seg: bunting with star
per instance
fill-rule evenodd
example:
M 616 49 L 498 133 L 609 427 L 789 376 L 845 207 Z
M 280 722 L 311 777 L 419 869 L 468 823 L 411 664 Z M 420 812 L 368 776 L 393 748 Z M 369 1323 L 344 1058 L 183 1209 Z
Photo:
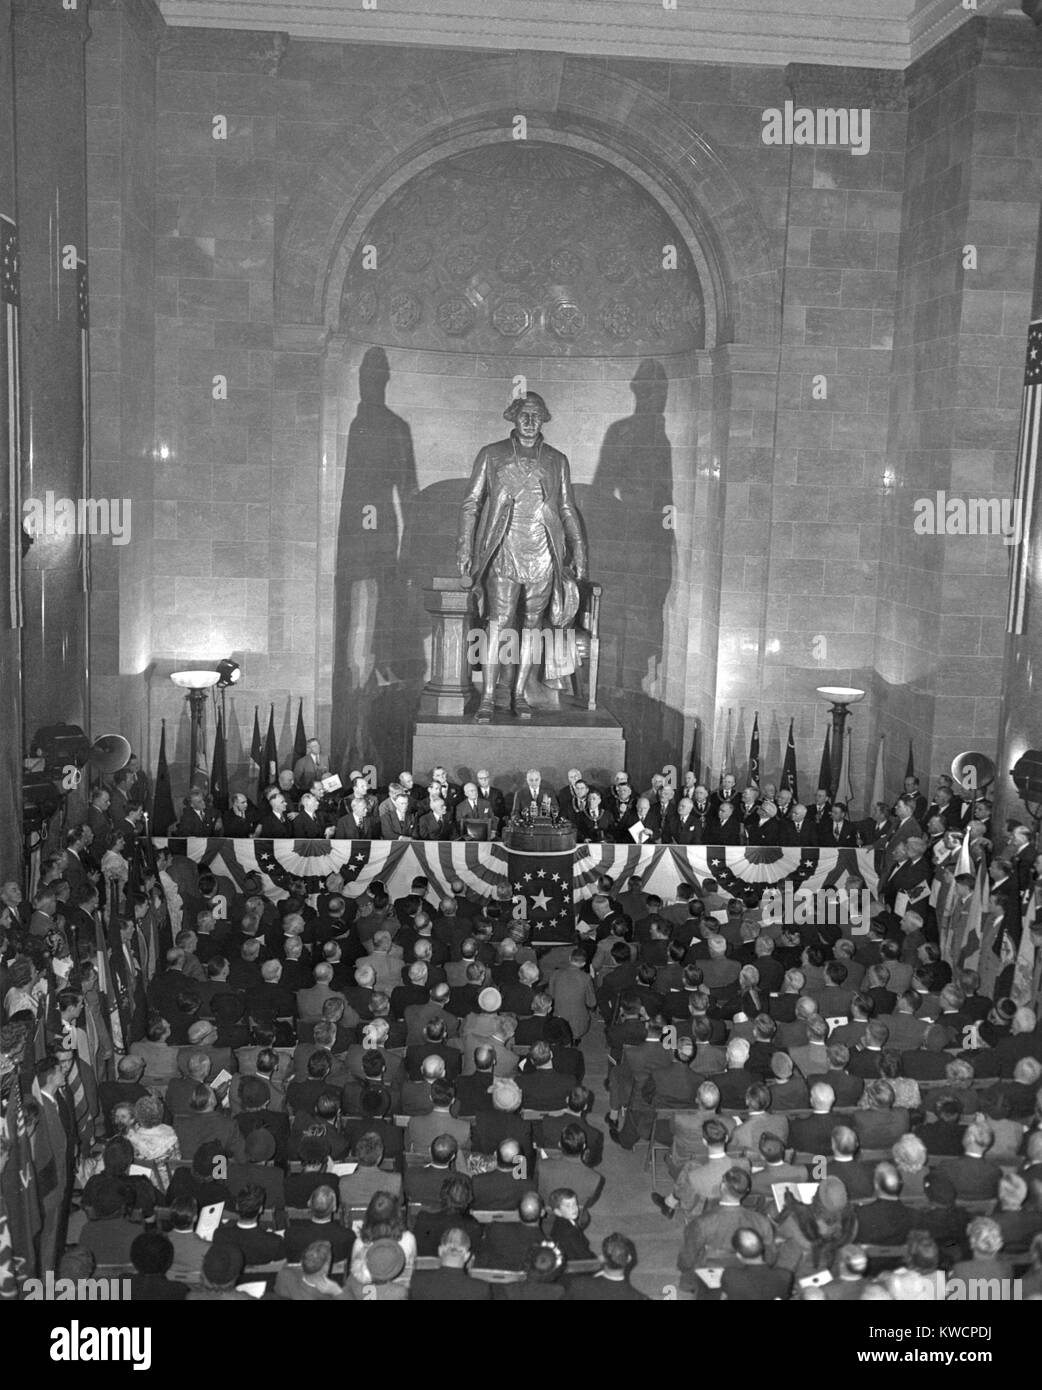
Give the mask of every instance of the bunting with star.
M 574 930 L 574 907 L 573 876 L 574 850 L 557 853 L 530 853 L 510 850 L 508 854 L 508 875 L 514 891 L 515 916 L 525 920 L 530 928 L 532 945 L 571 941 Z
M 153 841 L 227 879 L 241 892 L 248 873 L 260 874 L 264 895 L 278 902 L 300 881 L 310 896 L 324 890 L 329 875 L 338 874 L 348 897 L 360 896 L 376 878 L 384 883 L 392 899 L 407 894 L 416 875 L 426 875 L 436 896 L 448 894 L 452 880 L 461 880 L 471 901 L 494 900 L 504 884 L 513 887 L 514 915 L 529 922 L 537 945 L 569 940 L 574 929 L 574 903 L 593 897 L 601 874 L 622 885 L 638 872 L 648 891 L 672 901 L 681 882 L 696 885 L 708 877 L 717 879 L 724 891 L 743 896 L 789 880 L 795 888 L 815 890 L 842 885 L 848 875 L 859 875 L 873 891 L 877 883 L 872 849 L 608 844 L 583 844 L 558 854 L 529 854 L 505 849 L 500 843 L 465 841 L 454 842 L 330 840 L 160 839 Z

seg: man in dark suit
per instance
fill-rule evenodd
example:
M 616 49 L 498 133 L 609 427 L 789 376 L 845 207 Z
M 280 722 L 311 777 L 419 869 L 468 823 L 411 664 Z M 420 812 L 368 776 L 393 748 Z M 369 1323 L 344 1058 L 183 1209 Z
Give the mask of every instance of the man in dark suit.
M 475 1175 L 472 1180 L 474 1196 L 472 1209 L 478 1211 L 516 1211 L 524 1194 L 535 1189 L 535 1183 L 527 1175 L 529 1170 L 518 1142 L 512 1139 L 503 1139 L 496 1149 L 496 1166 L 493 1170 Z
M 855 1131 L 844 1123 L 833 1128 L 831 1140 L 832 1158 L 827 1161 L 827 1176 L 838 1178 L 842 1183 L 850 1200 L 855 1201 L 871 1198 L 874 1193 L 874 1164 L 858 1159 L 859 1142 Z
M 455 1224 L 442 1233 L 438 1247 L 439 1268 L 435 1270 L 416 1270 L 410 1284 L 409 1301 L 491 1301 L 493 1289 L 487 1282 L 469 1277 L 466 1270 L 471 1257 L 471 1241 L 466 1231 Z
M 784 847 L 809 847 L 818 845 L 818 834 L 813 820 L 808 814 L 807 807 L 801 803 L 794 803 L 789 815 L 779 819 L 779 844 Z
M 40 1096 L 38 1126 L 33 1142 L 33 1151 L 38 1170 L 48 1180 L 41 1183 L 43 1227 L 40 1236 L 40 1268 L 46 1270 L 56 1269 L 58 1259 L 64 1248 L 77 1143 L 77 1132 L 66 1085 L 69 1064 L 48 1053 L 36 1065 L 37 1088 Z
M 820 835 L 827 826 L 831 819 L 831 802 L 828 790 L 824 788 L 818 788 L 815 793 L 814 803 L 808 806 L 808 816 L 816 832 Z
M 818 827 L 819 843 L 822 847 L 853 847 L 856 843 L 856 836 L 854 828 L 849 821 L 846 803 L 837 802 L 831 807 L 830 820 Z
M 916 1225 L 917 1211 L 901 1202 L 902 1179 L 895 1165 L 889 1162 L 880 1162 L 875 1168 L 873 1183 L 874 1200 L 857 1208 L 857 1239 L 862 1244 L 903 1245 L 910 1230 Z
M 997 1194 L 1001 1171 L 998 1163 L 991 1163 L 986 1156 L 993 1142 L 993 1134 L 988 1124 L 974 1121 L 967 1125 L 962 1137 L 963 1157 L 946 1159 L 937 1165 L 937 1169 L 948 1177 L 955 1186 L 957 1201 L 979 1201 L 994 1198 Z
M 651 813 L 651 805 L 647 798 L 642 796 L 638 798 L 635 804 L 621 816 L 616 827 L 615 835 L 617 842 L 625 844 L 634 843 L 638 845 L 653 843 L 658 843 L 661 837 Z
M 898 799 L 894 809 L 897 823 L 884 844 L 882 862 L 882 873 L 888 873 L 894 864 L 896 847 L 912 838 L 922 839 L 922 831 L 920 823 L 913 815 L 913 803 L 905 797 Z
M 487 769 L 479 769 L 475 775 L 479 798 L 489 804 L 491 813 L 497 824 L 501 824 L 506 812 L 506 803 L 502 792 L 492 784 L 491 775 Z
M 217 817 L 212 807 L 208 805 L 204 794 L 197 786 L 190 791 L 185 803 L 175 832 L 180 836 L 208 838 L 217 835 Z
M 597 1274 L 579 1276 L 569 1279 L 566 1301 L 646 1301 L 646 1296 L 633 1288 L 629 1281 L 630 1274 L 636 1263 L 636 1249 L 632 1241 L 620 1234 L 614 1233 L 606 1237 L 602 1245 L 603 1267 Z
M 288 813 L 288 803 L 283 793 L 277 788 L 269 788 L 265 793 L 265 805 L 262 809 L 261 818 L 254 837 L 261 839 L 281 839 L 294 837 Z
M 904 779 L 902 796 L 895 804 L 893 808 L 894 813 L 900 819 L 902 814 L 899 808 L 902 801 L 907 805 L 910 813 L 920 825 L 924 824 L 928 806 L 927 799 L 921 792 L 919 779 L 913 775 Z
M 717 818 L 717 814 L 721 805 L 726 804 L 730 805 L 733 813 L 738 814 L 738 809 L 741 802 L 741 798 L 737 788 L 735 777 L 731 774 L 725 774 L 721 779 L 720 788 L 709 796 L 710 813 L 713 818 Z
M 336 821 L 333 839 L 380 839 L 380 823 L 372 804 L 368 798 L 357 797 L 352 799 L 345 814 Z
M 746 824 L 747 843 L 751 845 L 778 845 L 780 841 L 780 827 L 778 822 L 777 809 L 773 801 L 763 801 L 757 808 Z
M 540 1148 L 559 1148 L 561 1135 L 567 1126 L 577 1124 L 582 1128 L 586 1137 L 588 1159 L 593 1168 L 599 1167 L 603 1157 L 604 1147 L 604 1134 L 600 1129 L 590 1123 L 587 1117 L 593 1103 L 593 1092 L 585 1086 L 577 1085 L 570 1091 L 564 1112 L 559 1115 L 547 1115 L 536 1123 L 536 1137 Z
M 460 1146 L 450 1134 L 436 1136 L 429 1148 L 430 1162 L 422 1167 L 407 1167 L 404 1177 L 404 1191 L 408 1204 L 418 1203 L 424 1207 L 435 1208 L 439 1206 L 445 1181 L 453 1176 Z
M 417 832 L 419 838 L 428 841 L 451 841 L 457 837 L 457 829 L 447 811 L 446 804 L 440 793 L 432 792 L 429 802 L 429 809 L 419 817 Z
M 682 797 L 677 805 L 676 812 L 666 828 L 665 838 L 667 843 L 682 845 L 698 844 L 702 842 L 703 821 L 696 813 L 693 801 L 687 797 Z
M 810 1090 L 810 1100 L 813 1113 L 809 1116 L 791 1118 L 788 1123 L 788 1146 L 798 1153 L 827 1154 L 831 1149 L 832 1134 L 839 1122 L 831 1113 L 835 1100 L 835 1092 L 824 1080 L 816 1080 Z
M 525 785 L 516 792 L 513 799 L 511 814 L 515 817 L 528 814 L 533 806 L 537 815 L 543 814 L 543 801 L 548 801 L 551 810 L 558 810 L 558 804 L 556 798 L 549 787 L 543 786 L 540 772 L 536 769 L 531 769 L 526 774 Z
M 409 796 L 403 792 L 392 799 L 391 806 L 380 813 L 380 826 L 382 838 L 389 840 L 417 838 L 417 821 L 415 813 L 409 808 Z
M 531 1123 L 520 1116 L 523 1096 L 519 1086 L 512 1079 L 500 1078 L 492 1082 L 493 1109 L 476 1111 L 471 1131 L 471 1150 L 483 1154 L 495 1154 L 502 1139 L 513 1139 L 519 1144 L 521 1151 L 531 1163 L 534 1156 L 534 1144 Z
M 325 827 L 318 798 L 310 791 L 305 791 L 301 798 L 299 811 L 290 819 L 294 837 L 304 839 L 320 839 L 324 837 Z
M 524 1108 L 548 1112 L 561 1110 L 565 1108 L 574 1080 L 572 1076 L 554 1070 L 553 1055 L 550 1044 L 544 1040 L 533 1044 L 525 1065 L 527 1069 L 519 1072 L 517 1079 L 522 1091 Z
M 480 830 L 479 823 L 484 826 L 483 834 L 489 839 L 494 838 L 497 823 L 493 814 L 491 803 L 480 796 L 477 785 L 473 782 L 467 782 L 462 789 L 462 796 L 452 811 L 450 816 L 456 838 L 475 838 L 476 832 Z M 470 826 L 467 822 L 475 822 L 474 827 Z M 432 808 L 435 803 L 432 796 Z
M 520 1270 L 525 1268 L 526 1257 L 532 1248 L 543 1243 L 545 1239 L 541 1226 L 543 1203 L 537 1191 L 529 1190 L 522 1195 L 518 1208 L 519 1221 L 515 1222 L 492 1222 L 486 1228 L 480 1253 L 475 1260 L 475 1265 L 480 1268 Z
M 721 801 L 714 816 L 709 822 L 706 829 L 706 842 L 715 845 L 739 845 L 741 841 L 741 822 L 730 802 Z

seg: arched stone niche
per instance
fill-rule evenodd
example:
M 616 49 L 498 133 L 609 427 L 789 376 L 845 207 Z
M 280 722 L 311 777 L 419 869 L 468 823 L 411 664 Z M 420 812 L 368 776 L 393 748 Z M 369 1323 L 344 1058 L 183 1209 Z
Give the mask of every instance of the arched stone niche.
M 427 673 L 422 585 L 453 567 L 456 514 L 479 445 L 508 433 L 501 416 L 518 372 L 547 397 L 555 417 L 546 436 L 569 455 L 590 540 L 592 573 L 605 585 L 602 697 L 626 727 L 634 766 L 651 768 L 687 742 L 694 714 L 715 697 L 715 613 L 719 600 L 729 372 L 742 339 L 760 350 L 778 340 L 777 283 L 764 230 L 727 172 L 701 139 L 640 88 L 563 60 L 556 104 L 535 114 L 523 151 L 505 145 L 503 112 L 476 111 L 466 82 L 453 85 L 459 111 L 406 141 L 392 126 L 416 116 L 409 103 L 394 102 L 387 139 L 403 147 L 361 169 L 359 149 L 331 150 L 287 226 L 278 257 L 276 308 L 282 323 L 327 325 L 322 417 L 319 593 L 333 598 L 325 618 L 320 603 L 316 704 L 330 719 L 333 755 L 344 763 L 376 762 L 383 774 L 406 764 L 418 693 Z M 661 271 L 662 246 L 677 245 L 677 270 Z M 376 247 L 376 269 L 361 268 L 365 246 Z

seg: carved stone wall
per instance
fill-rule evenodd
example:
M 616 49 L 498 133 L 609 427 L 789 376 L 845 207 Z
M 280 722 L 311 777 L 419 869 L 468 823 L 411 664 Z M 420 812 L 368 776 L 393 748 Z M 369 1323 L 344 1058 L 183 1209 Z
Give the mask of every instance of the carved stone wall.
M 593 356 L 650 352 L 671 354 L 705 345 L 703 291 L 677 228 L 639 186 L 598 159 L 556 146 L 511 141 L 459 155 L 415 178 L 384 205 L 363 236 L 347 273 L 341 307 L 341 327 L 353 335 L 388 346 L 534 355 Z

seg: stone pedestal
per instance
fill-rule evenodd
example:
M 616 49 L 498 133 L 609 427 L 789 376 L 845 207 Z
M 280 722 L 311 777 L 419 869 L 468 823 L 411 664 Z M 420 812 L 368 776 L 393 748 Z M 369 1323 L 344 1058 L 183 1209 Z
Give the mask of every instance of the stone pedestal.
M 424 590 L 425 608 L 432 618 L 432 673 L 420 696 L 419 712 L 421 718 L 440 717 L 462 718 L 472 689 L 470 669 L 467 658 L 467 634 L 471 624 L 472 590 L 457 577 L 434 577 L 430 586 Z
M 564 708 L 523 721 L 498 710 L 491 724 L 479 724 L 456 718 L 420 719 L 416 724 L 410 765 L 420 777 L 435 766 L 444 766 L 457 785 L 471 779 L 478 769 L 488 768 L 494 784 L 505 793 L 512 793 L 523 784 L 526 770 L 538 767 L 544 784 L 556 791 L 566 783 L 568 769 L 578 767 L 596 786 L 608 786 L 614 773 L 626 767 L 626 743 L 621 725 L 604 709 L 590 712 L 576 708 Z

